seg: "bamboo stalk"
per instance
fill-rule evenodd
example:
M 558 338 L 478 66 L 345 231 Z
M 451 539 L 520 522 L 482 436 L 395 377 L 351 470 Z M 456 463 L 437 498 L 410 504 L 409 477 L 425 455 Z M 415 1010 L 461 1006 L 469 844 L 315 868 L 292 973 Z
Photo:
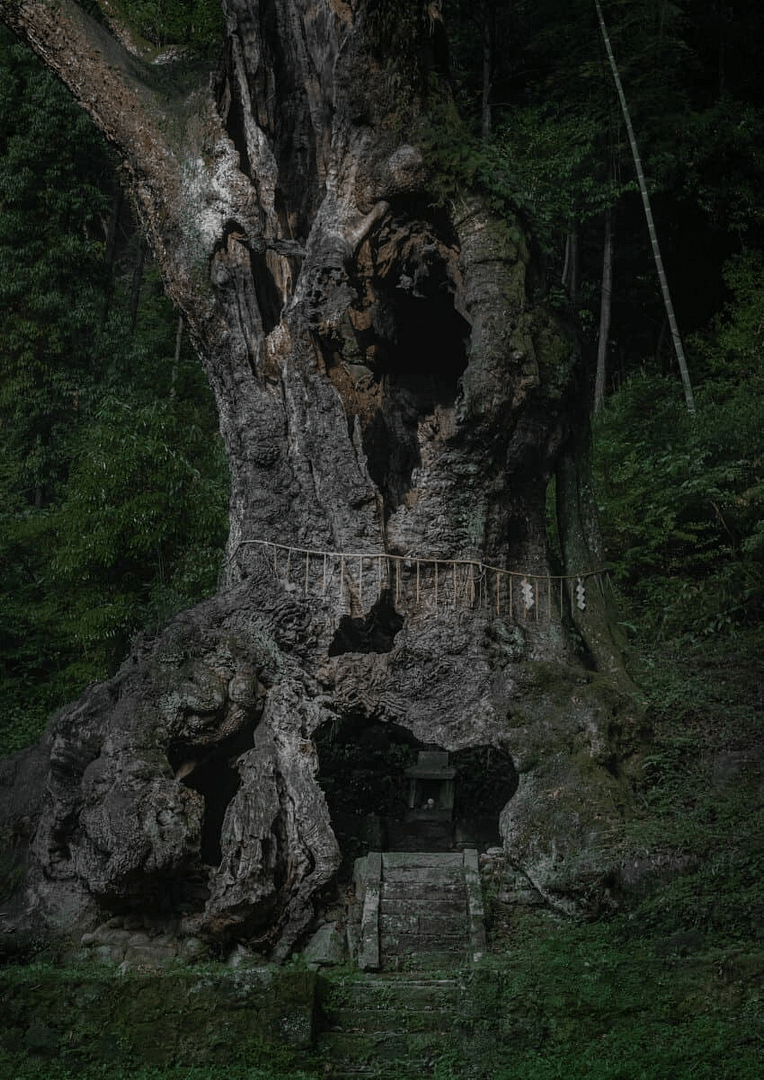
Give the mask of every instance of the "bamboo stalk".
M 596 11 L 608 59 L 616 87 L 627 131 L 633 158 L 657 272 L 684 390 L 686 405 L 689 412 L 695 413 L 695 405 L 692 386 L 663 263 L 638 147 L 625 95 L 611 45 L 609 36 L 602 12 L 600 0 L 594 0 Z

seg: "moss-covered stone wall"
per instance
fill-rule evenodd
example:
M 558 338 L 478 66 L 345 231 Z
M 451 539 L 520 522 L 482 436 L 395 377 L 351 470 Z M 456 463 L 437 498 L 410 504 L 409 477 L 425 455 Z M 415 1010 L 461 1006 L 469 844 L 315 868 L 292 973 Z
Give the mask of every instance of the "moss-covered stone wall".
M 316 1009 L 316 974 L 306 969 L 280 969 L 271 966 L 237 970 L 182 970 L 164 974 L 133 973 L 117 976 L 112 967 L 83 971 L 31 965 L 0 970 L 0 1052 L 63 1060 L 73 1072 L 90 1065 L 116 1063 L 138 1067 L 174 1065 L 269 1065 L 277 1069 L 288 1069 L 313 1044 Z

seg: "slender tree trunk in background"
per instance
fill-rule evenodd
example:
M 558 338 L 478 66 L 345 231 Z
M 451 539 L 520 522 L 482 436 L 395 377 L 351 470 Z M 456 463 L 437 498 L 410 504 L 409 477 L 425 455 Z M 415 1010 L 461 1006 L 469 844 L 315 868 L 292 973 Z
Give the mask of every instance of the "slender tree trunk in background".
M 483 0 L 481 33 L 482 41 L 482 124 L 481 128 L 483 141 L 488 142 L 491 136 L 492 130 L 491 105 L 490 100 L 492 87 L 493 69 L 493 58 L 495 19 L 494 5 L 491 0 Z
M 176 385 L 180 361 L 183 333 L 184 326 L 183 315 L 179 313 L 177 323 L 174 354 L 171 375 L 171 381 L 170 398 L 176 397 Z
M 131 292 L 129 306 L 129 314 L 131 333 L 134 334 L 136 329 L 145 262 L 145 245 L 143 241 L 139 239 L 137 257 L 134 267 L 131 286 Z
M 279 959 L 304 937 L 340 866 L 340 842 L 318 774 L 322 732 L 341 728 L 356 742 L 367 733 L 460 753 L 493 746 L 522 776 L 501 816 L 501 832 L 511 859 L 557 908 L 589 911 L 608 895 L 628 788 L 611 765 L 631 754 L 632 697 L 607 615 L 586 476 L 589 405 L 577 341 L 529 294 L 520 222 L 495 216 L 478 194 L 437 209 L 421 145 L 428 136 L 427 81 L 416 64 L 429 39 L 422 0 L 397 0 L 415 36 L 410 49 L 391 57 L 384 5 L 336 0 L 228 0 L 220 67 L 178 79 L 125 49 L 70 1 L 0 0 L 0 15 L 29 40 L 119 148 L 147 236 L 215 393 L 230 470 L 230 532 L 218 595 L 175 618 L 153 643 L 141 642 L 116 677 L 59 714 L 37 753 L 38 825 L 28 845 L 28 893 L 47 918 L 86 926 L 119 910 L 158 911 L 178 928 L 228 947 L 243 940 Z M 547 547 L 547 486 L 562 460 L 559 536 L 569 579 L 553 577 Z
M 570 300 L 576 302 L 578 294 L 579 258 L 579 234 L 576 226 L 572 225 L 566 236 L 565 243 L 565 250 L 562 277 L 562 284 Z
M 599 23 L 608 59 L 616 87 L 627 130 L 649 233 L 655 265 L 660 283 L 662 294 L 684 390 L 686 404 L 689 411 L 695 412 L 695 404 L 692 386 L 663 263 L 641 160 L 627 102 L 614 56 L 599 0 L 594 0 Z
M 601 301 L 594 399 L 594 413 L 600 410 L 604 401 L 607 375 L 607 362 L 612 305 L 613 255 L 614 248 L 613 211 L 609 206 L 605 212 L 603 250 L 603 263 L 601 287 Z
M 108 273 L 107 278 L 109 282 L 113 282 L 112 268 L 114 261 L 119 220 L 124 197 L 122 188 L 118 186 L 112 205 L 112 211 L 107 229 L 105 245 L 104 259 Z M 102 318 L 102 326 L 106 326 L 108 321 L 112 294 L 111 284 L 105 291 Z

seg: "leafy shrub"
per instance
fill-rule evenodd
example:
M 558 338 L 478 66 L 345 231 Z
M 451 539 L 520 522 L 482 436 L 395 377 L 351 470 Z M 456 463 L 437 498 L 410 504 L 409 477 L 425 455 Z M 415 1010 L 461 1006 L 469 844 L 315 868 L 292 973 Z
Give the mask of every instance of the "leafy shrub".
M 764 595 L 764 548 L 761 525 L 764 518 L 764 367 L 761 372 L 742 382 L 711 377 L 697 390 L 698 417 L 691 416 L 682 405 L 676 381 L 656 376 L 636 376 L 611 398 L 596 425 L 595 460 L 596 480 L 608 556 L 618 580 L 646 632 L 709 634 L 754 620 Z

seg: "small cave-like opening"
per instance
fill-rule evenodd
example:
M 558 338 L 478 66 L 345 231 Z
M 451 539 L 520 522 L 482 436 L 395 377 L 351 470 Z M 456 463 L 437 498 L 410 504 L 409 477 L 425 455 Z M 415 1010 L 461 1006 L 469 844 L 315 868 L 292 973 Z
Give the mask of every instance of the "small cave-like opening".
M 263 326 L 264 335 L 268 335 L 280 321 L 283 303 L 281 294 L 267 262 L 267 254 L 250 250 L 250 262 L 252 277 Z
M 433 744 L 424 744 L 403 726 L 368 720 L 359 716 L 333 720 L 321 726 L 314 735 L 320 764 L 318 780 L 327 799 L 332 825 L 342 853 L 340 880 L 347 880 L 352 874 L 354 860 L 371 850 L 424 851 L 458 850 L 469 847 L 484 849 L 501 843 L 499 827 L 500 812 L 517 790 L 518 775 L 511 755 L 504 749 L 483 745 L 450 753 Z
M 455 405 L 460 389 L 460 379 L 467 366 L 467 324 L 449 304 L 439 305 L 434 314 L 428 302 L 403 298 L 396 306 L 398 334 L 395 339 L 377 350 L 376 372 L 382 383 L 381 404 L 363 427 L 363 445 L 370 475 L 384 496 L 387 514 L 401 505 L 412 484 L 412 474 L 421 463 L 421 442 L 423 427 L 435 437 L 448 438 L 453 424 L 445 418 Z
M 224 817 L 228 806 L 235 796 L 240 785 L 240 777 L 238 772 L 229 761 L 214 759 L 197 767 L 192 774 L 182 781 L 204 796 L 205 807 L 200 848 L 202 862 L 209 866 L 218 866 L 222 858 L 221 843 L 221 834 Z
M 329 657 L 351 652 L 360 653 L 386 653 L 391 651 L 396 635 L 403 625 L 404 619 L 395 609 L 389 590 L 385 590 L 365 617 L 357 618 L 343 615 L 328 651 Z
M 431 411 L 435 404 L 453 404 L 457 394 L 459 381 L 467 366 L 467 356 L 471 325 L 457 309 L 457 297 L 461 286 L 455 257 L 457 240 L 445 216 L 414 201 L 399 200 L 398 206 L 373 241 L 375 274 L 371 283 L 378 310 L 373 322 L 377 331 L 381 331 L 380 368 L 422 399 L 426 411 Z
M 167 755 L 171 765 L 183 784 L 197 791 L 204 799 L 204 812 L 200 845 L 201 862 L 206 866 L 218 866 L 222 858 L 221 837 L 225 814 L 240 786 L 240 775 L 235 765 L 235 758 L 253 746 L 254 723 L 216 744 L 213 749 L 203 752 L 179 741 L 168 748 Z
M 342 855 L 339 878 L 346 881 L 352 874 L 354 860 L 372 850 L 383 850 L 386 846 L 386 831 L 389 821 L 404 817 L 407 801 L 408 780 L 405 770 L 414 764 L 421 745 L 409 731 L 397 725 L 372 721 L 360 716 L 334 719 L 320 726 L 314 734 L 319 762 L 318 781 L 326 797 L 332 824 Z

